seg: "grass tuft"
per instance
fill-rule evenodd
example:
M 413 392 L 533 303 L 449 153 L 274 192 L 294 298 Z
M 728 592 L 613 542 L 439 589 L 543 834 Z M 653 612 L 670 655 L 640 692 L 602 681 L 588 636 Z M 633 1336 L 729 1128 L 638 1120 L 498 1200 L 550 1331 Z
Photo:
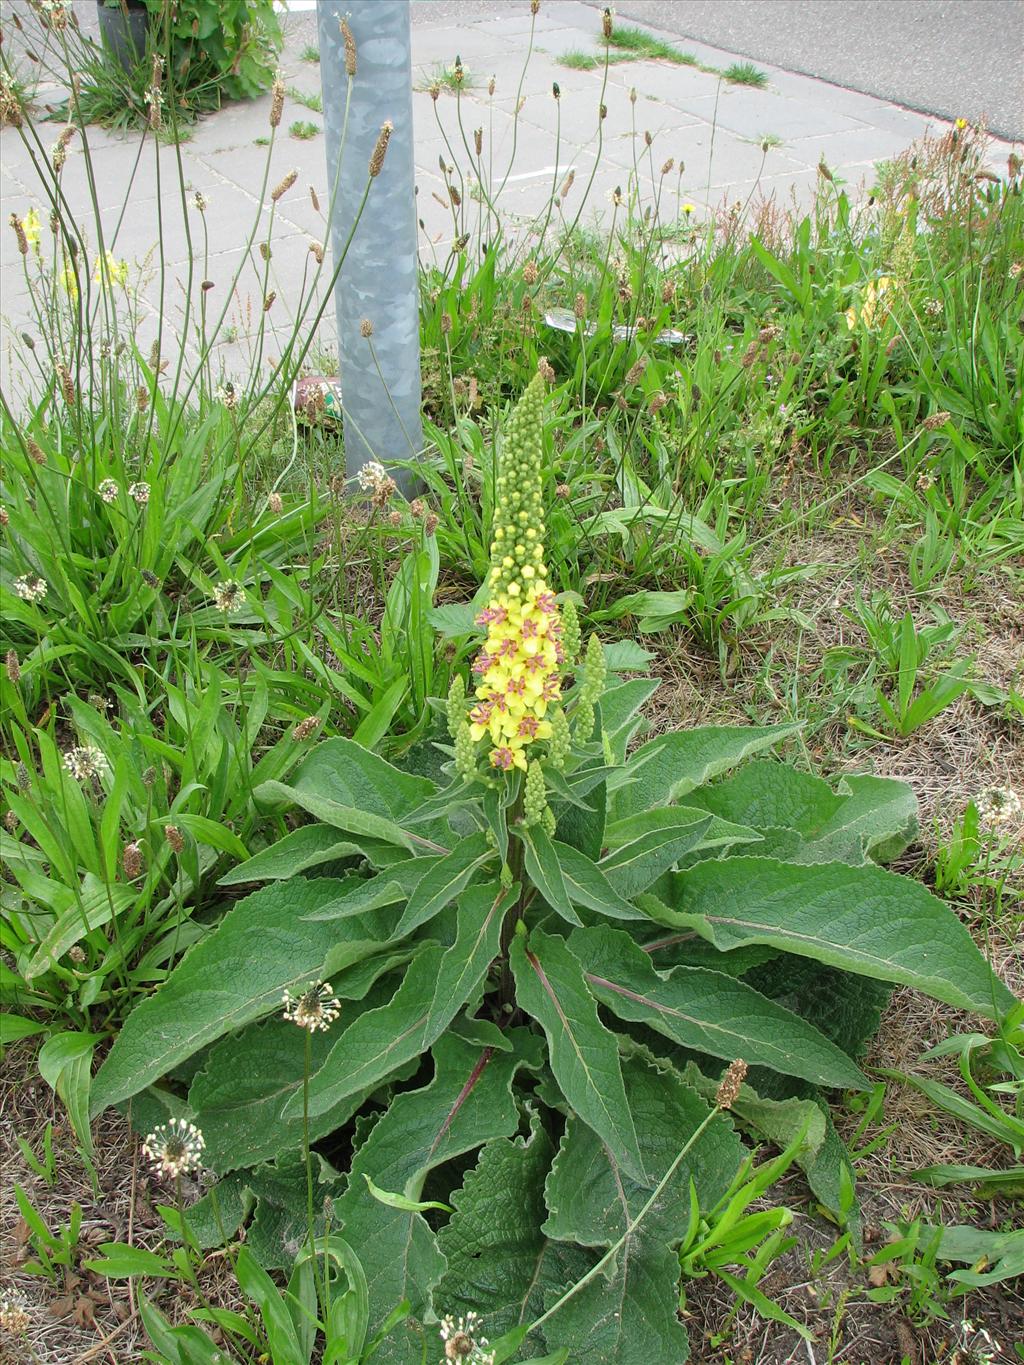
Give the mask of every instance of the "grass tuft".
M 698 62 L 694 54 L 682 51 L 669 42 L 655 37 L 636 27 L 624 26 L 614 26 L 610 40 L 611 46 L 625 52 L 629 52 L 634 58 L 643 59 L 664 60 L 675 64 L 695 66 Z
M 293 86 L 288 88 L 288 95 L 294 102 L 311 111 L 318 113 L 323 113 L 322 95 L 318 92 L 305 92 Z
M 733 63 L 722 71 L 723 78 L 731 84 L 744 85 L 756 88 L 765 88 L 769 82 L 767 74 L 747 61 L 742 63 Z

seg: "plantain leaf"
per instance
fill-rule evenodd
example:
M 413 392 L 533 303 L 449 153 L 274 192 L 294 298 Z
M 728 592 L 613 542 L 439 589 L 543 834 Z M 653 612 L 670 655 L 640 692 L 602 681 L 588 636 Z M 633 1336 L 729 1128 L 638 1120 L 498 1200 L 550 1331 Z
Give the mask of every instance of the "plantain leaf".
M 871 864 L 857 867 L 842 863 L 797 865 L 749 856 L 704 862 L 664 880 L 660 888 L 671 898 L 668 904 L 644 896 L 643 908 L 669 926 L 694 929 L 722 951 L 758 942 L 874 978 L 909 985 L 941 1001 L 994 1018 L 1013 1006 L 1014 998 L 988 966 L 965 927 L 947 907 L 920 884 Z
M 328 974 L 324 965 L 330 958 L 332 974 L 375 954 L 390 938 L 395 911 L 378 910 L 330 923 L 303 922 L 302 916 L 360 894 L 367 883 L 358 878 L 326 879 L 297 879 L 285 885 L 271 884 L 236 903 L 213 932 L 194 946 L 158 990 L 130 1013 L 93 1083 L 93 1112 L 134 1094 L 209 1043 L 279 1007 L 285 989 L 295 993 Z
M 751 1065 L 762 1065 L 827 1087 L 865 1089 L 869 1082 L 846 1054 L 809 1023 L 733 977 L 701 968 L 679 966 L 663 977 L 655 971 L 647 955 L 627 933 L 605 926 L 575 931 L 569 938 L 569 948 L 582 965 L 588 985 L 595 997 L 622 1019 L 645 1024 L 683 1047 L 727 1060 L 741 1057 Z
M 130 887 L 116 884 L 107 886 L 86 872 L 78 895 L 73 902 L 57 919 L 37 946 L 24 971 L 25 981 L 30 981 L 47 971 L 75 944 L 86 936 L 86 924 L 90 930 L 100 927 L 137 901 L 137 893 Z
M 526 943 L 525 936 L 517 933 L 511 946 L 510 958 L 519 1006 L 541 1023 L 548 1040 L 551 1070 L 571 1108 L 605 1140 L 624 1169 L 642 1179 L 643 1165 L 637 1136 L 624 1092 L 616 1039 L 599 1020 L 596 1004 L 587 987 L 580 964 L 569 952 L 563 939 L 534 930 Z
M 40 1074 L 64 1103 L 74 1132 L 86 1154 L 93 1157 L 93 1143 L 89 1117 L 89 1102 L 92 1058 L 95 1046 L 101 1039 L 101 1035 L 81 1032 L 65 1032 L 51 1035 L 39 1050 L 37 1063 Z

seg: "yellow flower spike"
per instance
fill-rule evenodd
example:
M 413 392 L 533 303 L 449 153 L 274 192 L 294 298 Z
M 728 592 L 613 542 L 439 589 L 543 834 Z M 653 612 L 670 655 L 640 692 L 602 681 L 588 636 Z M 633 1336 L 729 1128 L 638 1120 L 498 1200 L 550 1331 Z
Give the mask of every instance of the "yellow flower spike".
M 528 746 L 552 738 L 552 725 L 545 717 L 549 706 L 560 700 L 563 659 L 560 612 L 548 586 L 543 554 L 542 435 L 544 382 L 539 373 L 526 389 L 510 420 L 497 479 L 489 599 L 477 622 L 487 627 L 487 638 L 474 664 L 476 704 L 469 710 L 469 734 L 473 742 L 490 740 L 490 766 L 503 771 L 528 768 Z

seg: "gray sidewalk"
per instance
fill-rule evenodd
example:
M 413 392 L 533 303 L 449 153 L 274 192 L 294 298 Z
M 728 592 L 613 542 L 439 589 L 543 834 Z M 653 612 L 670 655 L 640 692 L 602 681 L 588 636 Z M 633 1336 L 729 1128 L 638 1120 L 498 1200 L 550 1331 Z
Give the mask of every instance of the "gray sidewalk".
M 601 10 L 577 0 L 544 0 L 535 22 L 533 51 L 526 63 L 531 25 L 528 0 L 491 5 L 477 0 L 417 0 L 413 5 L 414 110 L 419 214 L 424 223 L 423 256 L 445 258 L 456 231 L 438 158 L 468 169 L 465 141 L 481 126 L 494 184 L 508 175 L 500 206 L 526 230 L 570 168 L 575 169 L 575 197 L 594 174 L 587 212 L 592 222 L 611 221 L 610 193 L 634 181 L 644 202 L 661 189 L 661 213 L 678 214 L 686 204 L 697 218 L 773 193 L 783 206 L 811 202 L 821 161 L 856 194 L 870 183 L 874 162 L 895 156 L 926 131 L 943 132 L 949 125 L 880 99 L 760 63 L 769 78 L 765 89 L 731 85 L 710 72 L 660 61 L 631 61 L 592 71 L 572 70 L 556 60 L 570 50 L 600 54 Z M 164 318 L 179 326 L 190 251 L 197 257 L 195 282 L 212 281 L 207 305 L 219 312 L 257 213 L 266 160 L 269 98 L 231 105 L 200 122 L 180 148 L 160 148 L 160 196 L 153 147 L 147 146 L 129 185 L 139 140 L 91 128 L 89 142 L 104 233 L 116 256 L 151 275 L 160 203 L 170 286 Z M 327 201 L 323 136 L 300 141 L 286 133 L 296 119 L 322 126 L 322 118 L 289 99 L 271 161 L 270 187 L 294 167 L 297 181 L 275 207 L 275 233 L 268 288 L 276 292 L 272 322 L 285 330 L 313 261 L 308 245 L 327 237 L 322 210 Z M 21 261 L 6 218 L 44 203 L 33 166 L 15 129 L 0 132 L 0 197 L 5 224 L 0 239 L 0 316 L 19 331 L 29 318 Z M 234 338 L 222 353 L 225 367 L 233 370 L 262 307 L 264 263 L 254 249 L 228 311 Z M 287 20 L 282 69 L 287 85 L 312 94 L 320 89 L 320 68 L 300 55 L 316 39 L 315 14 L 295 12 Z M 86 159 L 73 141 L 62 178 L 64 194 L 87 225 L 91 215 Z M 460 55 L 468 76 L 460 100 L 444 91 L 435 102 L 426 90 L 432 76 Z M 733 54 L 664 34 L 674 45 L 719 71 L 737 59 Z M 152 281 L 144 290 L 143 349 L 156 333 L 156 303 Z M 189 239 L 177 187 L 177 154 L 188 190 Z M 991 164 L 1004 173 L 1009 144 L 991 141 Z M 659 168 L 670 157 L 686 169 L 661 181 Z M 201 218 L 190 202 L 198 189 L 209 205 Z M 329 347 L 334 318 L 329 309 L 320 336 Z M 598 157 L 599 104 L 607 109 Z M 571 195 L 565 209 L 575 213 L 579 203 Z M 44 148 L 52 141 L 43 125 Z

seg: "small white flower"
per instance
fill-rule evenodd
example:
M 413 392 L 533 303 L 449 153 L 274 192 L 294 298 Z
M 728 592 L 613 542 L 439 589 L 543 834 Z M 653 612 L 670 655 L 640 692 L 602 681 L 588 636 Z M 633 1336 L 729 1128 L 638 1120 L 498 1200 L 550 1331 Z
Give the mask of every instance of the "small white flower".
M 363 465 L 356 477 L 361 490 L 367 492 L 377 492 L 387 479 L 388 475 L 382 464 L 376 461 L 370 461 Z
M 182 1119 L 173 1119 L 167 1124 L 158 1126 L 144 1141 L 142 1150 L 159 1173 L 175 1179 L 200 1165 L 205 1142 L 201 1132 L 193 1123 Z
M 14 591 L 18 596 L 29 603 L 36 604 L 42 601 L 47 596 L 48 586 L 41 577 L 34 575 L 26 575 L 14 580 Z
M 23 1301 L 20 1297 L 5 1297 L 0 1300 L 0 1329 L 11 1334 L 19 1334 L 25 1332 L 30 1325 L 31 1320 Z
M 128 490 L 129 496 L 140 506 L 144 506 L 149 502 L 151 490 L 149 483 L 142 481 L 131 483 Z
M 73 748 L 64 754 L 64 766 L 74 779 L 81 782 L 96 778 L 102 778 L 110 773 L 110 766 L 102 750 L 94 746 L 86 745 Z
M 119 491 L 119 486 L 115 480 L 109 478 L 102 481 L 99 485 L 97 490 L 101 499 L 104 503 L 109 505 L 114 503 L 117 499 Z
M 244 604 L 244 592 L 241 585 L 236 580 L 230 579 L 218 583 L 214 586 L 213 597 L 215 605 L 226 614 L 230 614 L 240 609 Z
M 984 1328 L 980 1329 L 968 1320 L 962 1320 L 961 1325 L 961 1338 L 959 1346 L 973 1365 L 996 1365 L 1002 1358 L 1000 1345 Z M 958 1352 L 955 1358 L 962 1358 Z
M 993 830 L 1017 824 L 1024 813 L 1024 806 L 1019 795 L 1012 789 L 993 786 L 982 790 L 973 800 L 982 828 Z
M 444 1345 L 444 1360 L 459 1365 L 493 1365 L 495 1355 L 487 1350 L 488 1341 L 478 1333 L 479 1314 L 471 1311 L 463 1317 L 455 1318 L 449 1315 L 441 1319 L 439 1331 Z
M 300 996 L 292 998 L 290 991 L 285 991 L 282 999 L 285 1019 L 313 1033 L 327 1030 L 332 1022 L 339 1017 L 341 1010 L 340 1001 L 334 994 L 330 982 L 311 983 Z

